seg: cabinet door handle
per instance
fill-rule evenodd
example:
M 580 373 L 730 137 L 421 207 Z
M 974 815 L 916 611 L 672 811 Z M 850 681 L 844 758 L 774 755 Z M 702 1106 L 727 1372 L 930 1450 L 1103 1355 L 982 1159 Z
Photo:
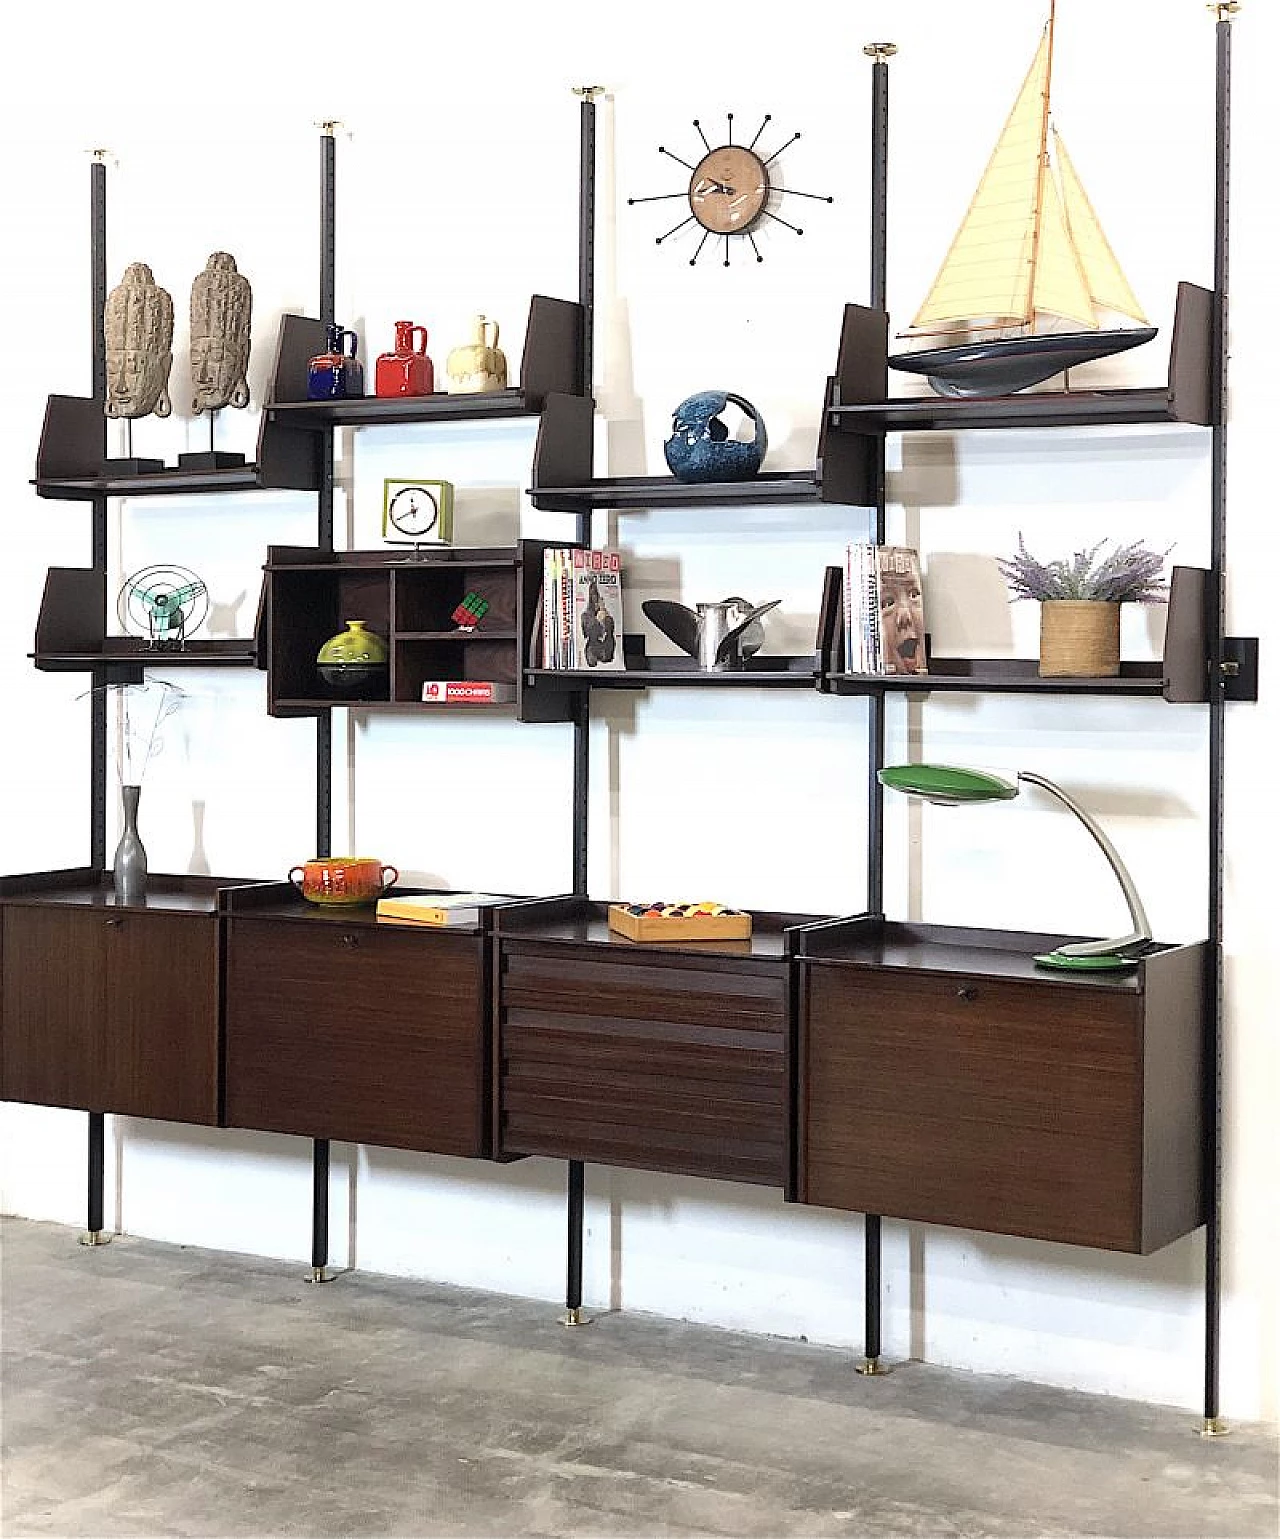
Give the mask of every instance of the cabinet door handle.
M 105 921 L 106 927 L 120 927 L 123 923 L 122 917 L 108 917 Z
M 956 989 L 956 997 L 965 1001 L 972 1001 L 978 999 L 978 988 L 971 986 L 962 986 Z
M 341 943 L 347 947 L 357 947 L 360 943 L 360 938 L 357 934 L 342 934 Z

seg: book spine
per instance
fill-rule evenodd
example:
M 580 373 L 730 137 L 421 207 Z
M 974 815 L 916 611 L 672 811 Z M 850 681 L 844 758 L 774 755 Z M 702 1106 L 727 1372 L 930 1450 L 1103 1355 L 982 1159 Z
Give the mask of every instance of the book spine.
M 474 680 L 432 680 L 423 682 L 421 696 L 424 703 L 445 704 L 488 704 L 513 702 L 515 698 L 515 685 L 500 681 Z
M 873 544 L 864 545 L 862 613 L 863 623 L 862 627 L 864 655 L 862 671 L 869 674 L 879 674 L 882 668 L 882 658 L 880 642 L 878 565 L 878 548 Z

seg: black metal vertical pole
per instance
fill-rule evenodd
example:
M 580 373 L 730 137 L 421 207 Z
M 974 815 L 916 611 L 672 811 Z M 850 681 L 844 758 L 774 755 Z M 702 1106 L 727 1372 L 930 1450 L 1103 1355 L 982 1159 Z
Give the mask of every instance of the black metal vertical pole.
M 335 316 L 336 260 L 336 185 L 335 122 L 322 124 L 321 157 L 319 272 L 320 318 L 325 325 L 333 324 Z M 312 1152 L 313 1186 L 311 1281 L 319 1283 L 325 1281 L 329 1247 L 329 1191 L 330 1147 L 328 1139 L 315 1139 Z M 332 711 L 319 714 L 316 725 L 316 855 L 327 856 L 331 851 L 332 825 Z M 326 426 L 322 436 L 320 482 L 317 511 L 317 539 L 321 549 L 334 549 L 334 429 Z
M 583 1161 L 571 1160 L 568 1164 L 567 1195 L 567 1268 L 566 1301 L 564 1323 L 568 1326 L 581 1325 L 583 1249 L 584 1182 L 585 1170 Z
M 594 98 L 602 88 L 587 86 L 575 89 L 580 99 L 580 160 L 578 288 L 582 317 L 580 368 L 583 390 L 590 396 L 593 386 L 594 356 L 594 324 L 596 133 L 596 111 Z M 585 897 L 588 890 L 588 826 L 590 695 L 586 689 L 579 694 L 574 711 L 573 862 L 573 892 Z M 575 540 L 583 546 L 591 542 L 591 513 L 583 512 L 576 517 Z
M 867 45 L 863 52 L 872 58 L 870 307 L 885 310 L 887 303 L 887 200 L 889 59 L 897 50 L 893 43 Z M 885 746 L 885 696 L 872 693 L 868 698 L 867 909 L 876 914 L 883 912 L 883 790 L 875 772 L 883 766 Z M 864 1358 L 857 1371 L 868 1375 L 881 1372 L 882 1225 L 880 1214 L 864 1215 Z M 886 534 L 885 440 L 882 434 L 872 441 L 872 475 L 875 497 L 873 540 L 882 545 Z
M 594 322 L 596 134 L 595 96 L 603 89 L 595 85 L 574 88 L 580 98 L 579 301 L 582 310 L 581 367 L 582 388 L 588 396 L 592 395 L 594 371 Z M 575 703 L 573 721 L 573 893 L 584 898 L 588 893 L 588 805 L 590 762 L 590 691 L 582 690 Z M 567 1236 L 565 1325 L 581 1325 L 585 1169 L 582 1161 L 569 1160 L 567 1175 Z M 587 545 L 591 540 L 590 512 L 577 515 L 575 537 L 578 544 Z
M 91 391 L 93 398 L 104 405 L 101 430 L 104 455 L 106 444 L 106 349 L 103 319 L 107 294 L 106 168 L 102 151 L 97 151 L 90 167 L 91 351 Z M 106 690 L 97 686 L 105 684 L 105 674 L 95 670 L 92 677 L 90 742 L 91 764 L 90 833 L 91 865 L 97 870 L 106 866 L 107 787 L 106 742 Z M 104 571 L 107 563 L 107 497 L 99 494 L 92 499 L 91 528 L 92 567 Z
M 106 408 L 106 347 L 103 321 L 107 292 L 106 214 L 106 180 L 105 151 L 95 151 L 90 167 L 90 275 L 91 395 Z M 96 871 L 106 866 L 107 792 L 107 707 L 105 670 L 95 669 L 91 671 L 90 722 L 90 864 Z M 88 1113 L 87 1202 L 85 1244 L 107 1243 L 104 1231 L 104 1169 L 105 1121 L 102 1112 Z M 98 494 L 91 502 L 91 547 L 93 568 L 104 571 L 107 563 L 107 497 Z M 101 418 L 102 445 L 106 449 L 106 428 L 105 408 Z
M 1231 14 L 1239 7 L 1233 2 L 1217 5 L 1214 275 L 1214 305 L 1211 354 L 1213 374 L 1211 585 L 1208 624 L 1210 644 L 1209 712 L 1209 932 L 1211 952 L 1208 1011 L 1212 1039 L 1207 1045 L 1206 1139 L 1206 1188 L 1207 1208 L 1205 1276 L 1204 1435 L 1215 1436 L 1224 1430 L 1219 1421 L 1219 1375 L 1222 1195 L 1222 1104 L 1224 1005 L 1223 892 L 1224 873 L 1225 679 L 1224 669 L 1228 370 L 1230 95 Z
M 87 1226 L 80 1243 L 91 1247 L 110 1243 L 110 1235 L 105 1233 L 104 1212 L 105 1120 L 102 1112 L 89 1112 L 88 1117 L 87 1179 Z
M 327 1139 L 314 1139 L 312 1152 L 313 1182 L 311 1281 L 317 1283 L 325 1281 L 328 1258 L 330 1144 Z

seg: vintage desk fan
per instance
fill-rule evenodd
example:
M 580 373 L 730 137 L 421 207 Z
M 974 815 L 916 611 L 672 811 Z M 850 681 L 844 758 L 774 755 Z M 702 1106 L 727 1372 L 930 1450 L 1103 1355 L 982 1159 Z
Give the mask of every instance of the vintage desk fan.
M 934 391 L 945 396 L 990 396 L 1016 392 L 1079 364 L 1139 346 L 1156 336 L 1123 273 L 1049 115 L 1055 9 L 1051 0 L 1048 23 L 1029 71 L 939 273 L 905 337 L 964 335 L 967 340 L 889 356 L 889 367 L 926 375 Z M 1139 324 L 1105 330 L 1098 312 L 1111 311 Z M 1006 332 L 1017 332 L 983 339 L 969 336 L 973 331 Z M 1064 322 L 1074 330 L 1053 330 Z
M 143 638 L 156 648 L 177 648 L 202 624 L 208 612 L 209 600 L 206 584 L 196 573 L 178 566 L 156 565 L 135 572 L 124 580 L 117 599 L 117 615 L 126 633 Z

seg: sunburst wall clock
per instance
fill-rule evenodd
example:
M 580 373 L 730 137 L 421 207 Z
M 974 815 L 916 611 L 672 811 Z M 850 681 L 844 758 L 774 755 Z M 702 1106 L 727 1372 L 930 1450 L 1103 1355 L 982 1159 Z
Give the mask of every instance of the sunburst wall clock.
M 713 147 L 697 119 L 692 120 L 705 152 L 695 164 L 659 145 L 659 153 L 676 161 L 689 172 L 686 188 L 675 192 L 627 199 L 628 205 L 676 199 L 687 199 L 690 214 L 655 240 L 659 246 L 692 223 L 701 228 L 701 237 L 688 265 L 695 265 L 709 239 L 723 240 L 723 266 L 730 266 L 733 240 L 746 237 L 759 263 L 765 261 L 755 238 L 757 230 L 767 221 L 779 224 L 800 236 L 804 229 L 784 218 L 769 206 L 771 199 L 801 197 L 832 204 L 833 197 L 778 186 L 770 177 L 770 168 L 781 154 L 801 137 L 799 131 L 770 154 L 757 147 L 772 117 L 766 113 L 754 137 L 747 144 L 733 141 L 733 113 L 727 113 L 726 141 Z

